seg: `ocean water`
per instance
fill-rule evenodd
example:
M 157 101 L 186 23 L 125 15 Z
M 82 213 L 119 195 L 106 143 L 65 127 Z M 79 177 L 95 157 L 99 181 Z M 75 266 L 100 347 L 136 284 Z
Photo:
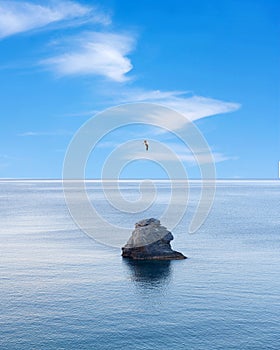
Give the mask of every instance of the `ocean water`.
M 207 220 L 195 234 L 189 235 L 187 228 L 196 206 L 200 187 L 199 182 L 190 182 L 190 198 L 186 214 L 174 230 L 173 248 L 182 252 L 189 258 L 182 261 L 146 262 L 131 262 L 120 258 L 120 247 L 101 244 L 83 233 L 72 220 L 64 201 L 61 181 L 7 181 L 0 182 L 0 350 L 117 349 L 135 350 L 154 349 L 227 349 L 273 349 L 278 350 L 280 346 L 280 190 L 280 181 L 218 181 L 215 200 Z M 143 213 L 126 215 L 119 213 L 108 205 L 100 193 L 100 184 L 88 182 L 89 197 L 108 221 L 133 229 L 133 225 L 138 219 L 152 216 L 159 217 L 167 204 L 171 189 L 167 181 L 158 185 L 158 201 Z M 121 185 L 123 196 L 132 199 L 140 194 L 137 182 L 125 182 Z M 111 191 L 115 191 L 116 184 L 112 184 Z M 97 232 L 102 232 L 102 227 L 96 227 Z

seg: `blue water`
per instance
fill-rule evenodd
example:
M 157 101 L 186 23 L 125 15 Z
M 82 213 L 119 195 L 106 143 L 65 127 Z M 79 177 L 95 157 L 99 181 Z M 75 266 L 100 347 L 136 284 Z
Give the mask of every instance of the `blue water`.
M 189 211 L 174 231 L 173 247 L 187 255 L 189 259 L 182 261 L 139 263 L 122 260 L 119 249 L 97 243 L 78 229 L 72 220 L 65 205 L 61 183 L 57 181 L 0 181 L 0 275 L 1 279 L 0 300 L 0 350 L 63 349 L 124 349 L 128 350 L 153 349 L 253 349 L 280 349 L 280 277 L 279 273 L 280 259 L 280 181 L 218 181 L 215 201 L 208 219 L 196 234 L 188 235 L 186 226 L 193 212 L 199 194 L 197 182 L 191 182 L 191 193 Z M 158 187 L 162 205 L 169 192 L 168 185 L 163 183 Z M 129 195 L 138 186 L 134 183 L 123 184 L 123 191 Z M 148 211 L 144 217 L 156 216 L 158 210 L 156 205 Z M 107 219 L 120 220 L 114 212 L 106 211 Z M 104 204 L 102 198 L 97 196 L 97 205 L 101 212 Z M 127 226 L 138 220 L 132 215 L 127 218 Z M 97 184 L 88 186 L 94 193 Z

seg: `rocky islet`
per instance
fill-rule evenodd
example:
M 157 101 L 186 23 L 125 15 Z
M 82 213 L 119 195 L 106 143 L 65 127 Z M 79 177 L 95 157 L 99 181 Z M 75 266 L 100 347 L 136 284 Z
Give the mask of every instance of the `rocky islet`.
M 122 257 L 127 258 L 138 260 L 175 260 L 186 259 L 186 257 L 181 253 L 173 250 L 170 243 L 174 238 L 171 232 L 167 230 L 167 228 L 160 224 L 160 221 L 154 218 L 146 219 L 140 221 L 135 224 L 135 229 L 132 234 L 127 243 L 122 249 Z

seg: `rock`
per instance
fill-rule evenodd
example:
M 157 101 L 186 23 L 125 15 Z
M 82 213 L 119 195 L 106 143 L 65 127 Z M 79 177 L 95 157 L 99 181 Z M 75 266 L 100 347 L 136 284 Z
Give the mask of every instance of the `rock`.
M 159 220 L 152 218 L 142 220 L 135 224 L 135 229 L 132 234 L 127 243 L 122 249 L 122 256 L 125 258 L 129 258 L 139 260 L 161 260 L 184 259 L 186 258 L 182 253 L 172 250 L 170 242 L 174 238 L 171 232 L 161 225 Z

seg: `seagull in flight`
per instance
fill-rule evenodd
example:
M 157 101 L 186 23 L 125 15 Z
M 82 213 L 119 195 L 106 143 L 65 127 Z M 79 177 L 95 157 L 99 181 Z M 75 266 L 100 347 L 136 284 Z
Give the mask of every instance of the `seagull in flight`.
M 143 142 L 146 148 L 146 151 L 148 151 L 149 147 L 148 141 L 147 140 L 143 140 L 145 141 Z

